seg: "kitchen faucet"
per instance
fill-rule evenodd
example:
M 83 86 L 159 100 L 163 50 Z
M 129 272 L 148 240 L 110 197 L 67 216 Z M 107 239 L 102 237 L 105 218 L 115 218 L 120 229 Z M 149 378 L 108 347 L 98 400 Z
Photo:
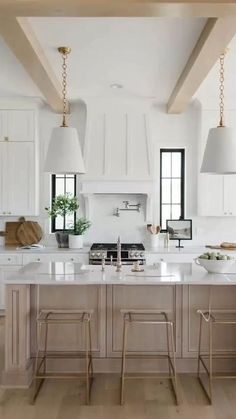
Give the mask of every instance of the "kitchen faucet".
M 116 272 L 121 272 L 122 268 L 121 253 L 121 245 L 120 236 L 118 236 L 117 245 L 117 257 Z

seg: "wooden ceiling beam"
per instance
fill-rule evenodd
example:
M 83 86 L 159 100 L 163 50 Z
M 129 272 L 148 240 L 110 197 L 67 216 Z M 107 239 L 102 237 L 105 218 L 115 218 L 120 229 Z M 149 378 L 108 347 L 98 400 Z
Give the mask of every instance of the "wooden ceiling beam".
M 65 0 L 0 0 L 0 15 L 7 17 L 31 17 L 35 16 L 42 17 L 124 17 L 156 17 L 223 17 L 236 15 L 236 0 L 150 0 Z
M 35 35 L 27 18 L 11 18 L 0 18 L 0 34 L 8 46 L 23 66 L 33 81 L 39 89 L 49 105 L 55 112 L 60 113 L 62 112 L 62 101 L 61 86 L 55 75 L 53 70 L 38 40 Z
M 169 99 L 167 106 L 167 112 L 176 114 L 181 113 L 186 109 L 192 98 L 203 81 L 207 76 L 209 72 L 226 48 L 236 33 L 236 18 L 222 18 L 218 19 L 214 18 L 210 18 L 207 22 L 187 63 L 177 82 L 175 87 Z

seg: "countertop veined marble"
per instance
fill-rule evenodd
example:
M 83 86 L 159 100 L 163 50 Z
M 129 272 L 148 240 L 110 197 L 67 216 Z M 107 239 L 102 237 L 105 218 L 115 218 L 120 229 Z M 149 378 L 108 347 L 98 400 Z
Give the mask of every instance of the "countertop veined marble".
M 131 272 L 132 266 L 123 266 L 121 272 L 116 272 L 116 268 L 111 266 L 106 266 L 103 273 L 100 266 L 86 265 L 69 262 L 55 262 L 45 263 L 36 262 L 28 264 L 21 268 L 17 272 L 4 281 L 6 285 L 19 284 L 50 285 L 236 285 L 236 264 L 232 265 L 228 274 L 208 274 L 203 268 L 191 263 L 167 263 L 163 262 L 159 264 L 150 266 L 144 266 L 144 272 Z
M 22 249 L 19 247 L 8 247 L 0 246 L 0 254 L 12 254 L 10 253 L 19 254 L 48 254 L 65 253 L 69 253 L 88 254 L 90 250 L 90 246 L 86 246 L 81 249 L 62 248 L 46 246 L 42 248 L 38 249 Z M 234 252 L 236 258 L 236 250 L 230 250 L 226 249 L 216 250 L 208 249 L 203 246 L 190 246 L 188 245 L 183 248 L 179 249 L 174 246 L 169 246 L 169 248 L 165 248 L 161 246 L 154 248 L 149 246 L 145 246 L 145 250 L 146 254 L 195 254 L 199 255 L 207 251 L 221 251 L 233 254 Z

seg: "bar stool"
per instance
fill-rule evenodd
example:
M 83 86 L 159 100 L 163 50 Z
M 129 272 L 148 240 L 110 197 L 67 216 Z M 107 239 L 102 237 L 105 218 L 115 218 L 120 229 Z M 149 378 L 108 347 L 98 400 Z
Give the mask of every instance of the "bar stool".
M 213 347 L 213 328 L 217 325 L 236 325 L 236 310 L 213 310 L 210 308 L 211 304 L 209 304 L 209 310 L 202 310 L 200 309 L 196 311 L 200 316 L 199 334 L 198 351 L 198 361 L 197 374 L 200 384 L 211 405 L 212 403 L 212 384 L 214 379 L 232 378 L 236 378 L 236 375 L 230 374 L 230 375 L 213 372 L 213 359 L 228 359 L 236 357 L 236 353 L 224 353 L 218 354 L 214 352 Z M 202 325 L 203 321 L 208 328 L 209 340 L 209 349 L 208 354 L 201 354 L 202 338 Z M 208 390 L 201 377 L 201 365 L 205 371 L 208 378 Z M 209 360 L 209 367 L 207 366 L 205 360 Z
M 150 378 L 166 378 L 170 380 L 177 405 L 179 403 L 178 398 L 178 389 L 175 354 L 174 333 L 174 327 L 173 322 L 168 320 L 167 312 L 156 310 L 146 310 L 121 310 L 123 317 L 123 342 L 122 355 L 121 374 L 120 397 L 120 405 L 124 404 L 124 394 L 125 380 L 135 378 L 147 378 L 147 376 L 142 376 L 135 374 L 128 375 L 125 371 L 126 363 L 126 359 L 135 358 L 145 358 L 166 359 L 168 362 L 169 373 L 163 377 L 159 375 L 151 373 Z M 126 350 L 128 337 L 128 333 L 130 326 L 134 326 L 139 324 L 154 325 L 166 325 L 167 355 L 141 355 L 126 354 Z M 172 360 L 171 357 L 171 352 L 172 354 Z
M 94 310 L 56 310 L 41 310 L 37 318 L 37 349 L 34 374 L 34 386 L 32 396 L 32 403 L 35 401 L 42 385 L 45 379 L 50 379 L 81 378 L 85 380 L 86 384 L 86 403 L 89 404 L 90 400 L 90 394 L 93 376 L 92 350 L 91 345 L 91 316 Z M 59 351 L 55 353 L 48 352 L 48 347 L 49 325 L 51 330 L 52 325 L 79 325 L 79 323 L 83 325 L 85 332 L 85 351 L 67 352 L 61 352 Z M 47 367 L 47 359 L 70 359 L 74 359 L 81 358 L 85 358 L 86 368 L 85 373 L 76 372 L 72 373 L 60 372 L 48 372 Z

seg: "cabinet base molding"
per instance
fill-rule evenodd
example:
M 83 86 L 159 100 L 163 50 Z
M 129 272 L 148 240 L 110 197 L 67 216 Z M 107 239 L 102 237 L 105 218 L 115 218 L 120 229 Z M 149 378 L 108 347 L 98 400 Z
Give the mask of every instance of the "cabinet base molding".
M 6 370 L 2 372 L 1 377 L 1 386 L 5 388 L 29 388 L 31 384 L 33 375 L 33 362 L 31 362 L 26 370 Z

